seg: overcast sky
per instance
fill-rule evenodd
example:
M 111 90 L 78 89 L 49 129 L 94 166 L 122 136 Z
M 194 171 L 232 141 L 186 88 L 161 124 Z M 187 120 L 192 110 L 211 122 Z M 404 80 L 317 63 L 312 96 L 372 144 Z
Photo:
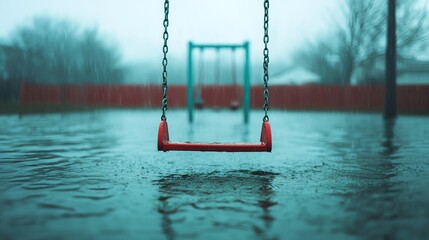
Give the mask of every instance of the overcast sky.
M 149 59 L 160 56 L 162 43 L 163 0 L 1 0 L 0 7 L 0 39 L 8 39 L 11 33 L 15 27 L 27 23 L 35 16 L 45 15 L 70 19 L 85 27 L 97 27 L 105 38 L 115 42 L 121 50 L 126 62 L 135 61 L 139 59 Z M 263 0 L 171 0 L 170 5 L 170 54 L 181 57 L 186 51 L 187 44 L 189 40 L 200 43 L 211 42 L 241 43 L 247 39 L 251 42 L 253 58 L 262 54 L 263 16 Z M 340 14 L 338 10 L 338 0 L 270 0 L 270 50 L 271 57 L 286 60 L 289 53 L 300 44 L 313 40 L 317 37 L 329 32 L 336 17 Z

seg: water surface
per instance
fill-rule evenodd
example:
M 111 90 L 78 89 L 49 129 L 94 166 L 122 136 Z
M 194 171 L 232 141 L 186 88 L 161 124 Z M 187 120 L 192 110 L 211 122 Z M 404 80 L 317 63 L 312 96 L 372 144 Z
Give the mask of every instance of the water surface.
M 273 153 L 222 153 L 176 152 L 164 153 L 156 151 L 156 137 L 161 111 L 137 110 L 101 110 L 92 112 L 31 115 L 0 115 L 0 239 L 217 239 L 225 237 L 242 239 L 428 239 L 429 232 L 429 118 L 416 116 L 401 116 L 394 122 L 386 122 L 377 114 L 288 112 L 270 112 L 273 135 Z M 242 126 L 241 112 L 205 111 L 197 113 L 195 125 L 187 125 L 185 111 L 168 111 L 170 138 L 174 140 L 245 142 L 258 141 L 262 115 L 259 111 L 252 112 L 249 126 Z

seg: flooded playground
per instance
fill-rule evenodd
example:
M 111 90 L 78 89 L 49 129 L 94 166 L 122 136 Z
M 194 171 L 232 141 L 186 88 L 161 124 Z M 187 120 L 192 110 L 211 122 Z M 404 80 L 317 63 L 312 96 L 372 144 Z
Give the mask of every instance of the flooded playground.
M 219 239 L 223 236 L 238 239 L 427 239 L 429 235 L 429 157 L 429 120 L 423 116 L 401 116 L 395 121 L 385 122 L 379 114 L 270 111 L 273 140 L 273 153 L 241 153 L 157 152 L 156 147 L 160 110 L 100 110 L 87 112 L 20 115 L 0 115 L 0 239 Z M 243 126 L 242 114 L 237 112 L 204 110 L 197 112 L 192 127 L 187 122 L 187 112 L 180 110 L 170 110 L 168 117 L 170 138 L 177 141 L 232 142 L 258 142 L 262 117 L 260 111 L 251 111 L 249 126 Z

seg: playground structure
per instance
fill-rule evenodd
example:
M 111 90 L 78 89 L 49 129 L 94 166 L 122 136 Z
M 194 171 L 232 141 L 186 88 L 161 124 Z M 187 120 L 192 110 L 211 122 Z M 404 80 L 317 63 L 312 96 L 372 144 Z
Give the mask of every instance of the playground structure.
M 218 84 L 219 83 L 220 75 L 220 50 L 227 50 L 231 51 L 232 76 L 233 90 L 233 100 L 231 101 L 230 108 L 235 110 L 241 106 L 243 113 L 243 119 L 244 123 L 248 123 L 249 120 L 251 92 L 250 85 L 250 57 L 249 42 L 245 42 L 242 44 L 196 44 L 192 42 L 189 42 L 188 49 L 188 68 L 187 91 L 187 100 L 188 120 L 192 123 L 194 119 L 194 108 L 202 108 L 204 105 L 204 100 L 202 96 L 202 89 L 204 74 L 204 50 L 216 50 L 216 55 L 215 78 Z M 238 100 L 237 87 L 239 86 L 237 83 L 237 66 L 235 54 L 237 50 L 241 50 L 244 52 L 243 73 L 242 98 L 241 103 Z M 194 50 L 199 50 L 199 55 L 198 78 L 196 82 L 194 79 L 194 68 L 195 64 L 194 55 Z
M 263 96 L 264 94 L 263 105 L 264 115 L 262 121 L 263 121 L 261 129 L 260 142 L 258 143 L 205 143 L 177 142 L 171 142 L 169 138 L 169 134 L 166 113 L 168 106 L 168 75 L 167 71 L 168 59 L 167 60 L 169 32 L 168 34 L 169 18 L 169 0 L 164 0 L 164 19 L 163 24 L 164 28 L 163 39 L 163 59 L 162 64 L 163 68 L 162 75 L 162 113 L 158 131 L 158 151 L 205 151 L 228 152 L 271 152 L 272 148 L 272 143 L 271 128 L 269 123 L 268 110 L 269 109 L 268 100 L 269 93 L 268 88 L 269 72 L 268 74 L 269 54 L 268 46 L 269 38 L 268 32 L 269 20 L 269 0 L 264 0 L 264 32 L 263 43 L 264 41 L 263 62 L 264 74 L 263 79 L 264 85 Z M 191 114 L 194 102 L 193 100 L 192 61 L 192 53 L 193 47 L 190 46 L 189 57 L 191 65 L 189 64 L 190 70 L 188 88 L 188 100 L 188 110 L 191 104 Z M 250 108 L 250 97 L 244 97 L 247 102 L 247 115 Z M 209 45 L 203 45 L 199 47 L 202 49 L 210 47 Z M 250 85 L 247 79 L 248 90 L 248 95 L 250 92 Z M 245 123 L 248 122 L 248 118 L 245 112 Z M 245 49 L 247 45 L 247 60 L 248 58 L 248 44 L 245 44 Z M 192 115 L 190 115 L 190 122 L 192 122 Z M 233 46 L 232 49 L 234 49 L 239 46 Z M 213 47 L 220 47 L 218 44 Z M 248 60 L 244 62 L 250 62 Z

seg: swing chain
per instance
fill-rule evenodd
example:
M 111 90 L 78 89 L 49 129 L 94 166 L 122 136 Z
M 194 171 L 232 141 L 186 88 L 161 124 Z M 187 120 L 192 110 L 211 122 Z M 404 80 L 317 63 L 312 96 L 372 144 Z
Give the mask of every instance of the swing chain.
M 162 64 L 163 68 L 162 77 L 163 80 L 162 85 L 163 94 L 162 103 L 162 113 L 161 120 L 165 121 L 166 119 L 166 113 L 168 100 L 167 97 L 167 68 L 168 62 L 167 58 L 168 48 L 167 42 L 169 37 L 168 29 L 169 23 L 168 14 L 169 16 L 169 0 L 165 0 L 164 5 L 164 11 L 165 17 L 163 23 L 164 29 L 163 38 L 164 42 L 163 49 L 163 57 Z
M 264 48 L 263 52 L 264 58 L 263 66 L 264 72 L 264 104 L 263 108 L 265 112 L 263 119 L 264 123 L 269 121 L 268 113 L 269 107 L 268 99 L 269 100 L 268 82 L 269 80 L 268 66 L 269 62 L 269 52 L 268 47 L 269 37 L 268 33 L 269 21 L 269 15 L 268 17 L 269 9 L 269 0 L 265 0 L 264 3 L 264 38 L 263 37 L 264 43 Z

